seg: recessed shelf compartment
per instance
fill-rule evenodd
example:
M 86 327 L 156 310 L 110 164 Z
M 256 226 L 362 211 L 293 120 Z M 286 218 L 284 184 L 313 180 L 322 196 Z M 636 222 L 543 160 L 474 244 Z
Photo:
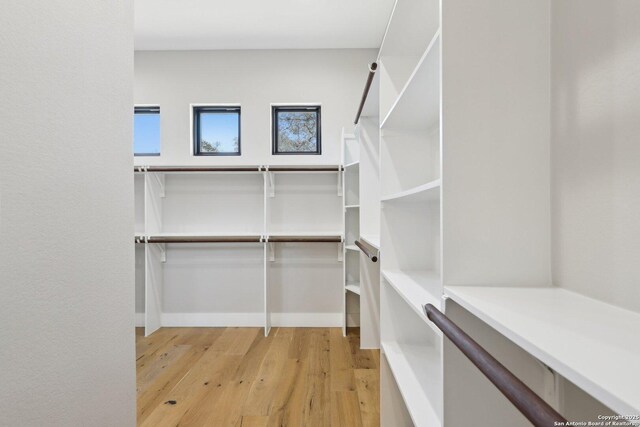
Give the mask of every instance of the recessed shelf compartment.
M 345 287 L 346 290 L 355 294 L 360 295 L 360 283 L 358 282 L 347 282 L 346 286 Z
M 255 173 L 171 173 L 149 172 L 146 177 L 152 184 L 148 188 L 157 190 L 151 195 L 152 203 L 147 203 L 148 215 L 158 215 L 158 230 L 148 229 L 147 234 L 173 233 L 177 235 L 198 234 L 227 235 L 262 234 L 264 219 L 264 182 L 261 174 Z
M 341 184 L 338 178 L 338 173 L 320 174 L 316 173 L 301 173 L 297 174 L 279 173 L 274 175 L 274 190 L 273 197 L 267 197 L 267 218 L 266 233 L 270 235 L 328 234 L 342 235 L 342 231 L 337 232 L 336 227 L 342 224 L 342 213 L 343 201 L 338 190 Z M 310 226 L 314 226 L 313 233 L 309 233 Z
M 640 340 L 634 338 L 640 328 L 640 314 L 627 310 L 558 287 L 529 288 L 465 286 L 445 287 L 445 294 L 465 309 L 558 373 L 619 414 L 640 413 L 640 394 L 637 389 L 640 382 L 640 370 L 629 368 L 637 365 L 640 348 Z
M 382 270 L 381 272 L 388 284 L 396 290 L 396 291 L 423 321 L 429 325 L 436 333 L 440 334 L 439 330 L 426 316 L 422 307 L 429 302 L 440 309 L 441 301 L 442 286 L 440 277 L 436 272 L 426 270 L 416 271 Z
M 440 193 L 441 179 L 435 180 L 407 190 L 386 196 L 382 196 L 381 202 L 401 202 L 405 203 L 414 202 L 421 202 L 438 201 L 440 198 Z
M 380 248 L 380 235 L 372 235 L 362 234 L 361 237 L 363 240 L 372 246 L 379 250 Z
M 377 73 L 380 77 L 380 117 L 385 117 L 414 69 L 434 35 L 439 27 L 439 2 L 420 0 L 406 0 L 396 2 L 392 15 L 387 28 L 379 54 L 379 69 Z
M 381 345 L 408 411 L 415 425 L 429 427 L 441 425 L 442 403 L 442 366 L 441 362 L 442 346 L 442 338 L 417 315 L 388 283 L 383 279 L 381 291 Z
M 438 30 L 400 93 L 386 116 L 380 125 L 382 129 L 428 129 L 438 126 L 440 109 L 440 31 Z
M 344 165 L 345 169 L 350 168 L 355 168 L 353 169 L 359 168 L 360 161 L 355 161 Z

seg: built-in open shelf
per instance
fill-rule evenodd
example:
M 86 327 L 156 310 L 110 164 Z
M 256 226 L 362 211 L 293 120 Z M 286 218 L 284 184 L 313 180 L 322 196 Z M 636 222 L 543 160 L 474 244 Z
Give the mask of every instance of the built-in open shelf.
M 360 283 L 358 282 L 347 282 L 346 286 L 345 287 L 346 290 L 358 295 L 360 295 Z
M 435 390 L 442 385 L 441 373 L 438 379 L 438 375 L 441 371 L 440 352 L 438 348 L 427 345 L 418 345 L 402 344 L 391 341 L 382 341 L 381 346 L 413 422 L 415 426 L 434 427 L 442 425 L 441 421 L 433 407 L 424 388 L 430 387 Z
M 387 281 L 403 299 L 414 312 L 438 334 L 442 334 L 439 330 L 426 316 L 423 309 L 424 304 L 430 303 L 439 308 L 441 305 L 441 290 L 442 288 L 440 276 L 436 273 L 432 271 L 424 270 L 402 271 L 398 270 L 386 270 L 382 269 L 381 273 Z
M 363 234 L 361 237 L 364 241 L 379 250 L 380 250 L 380 235 L 368 235 Z
M 345 248 L 346 250 L 355 251 L 359 251 L 359 248 L 355 245 L 346 245 Z
M 381 198 L 381 201 L 386 202 L 415 202 L 434 201 L 439 200 L 440 196 L 439 190 L 442 180 L 438 179 L 401 192 L 395 193 Z
M 558 287 L 530 288 L 463 286 L 445 287 L 445 294 L 480 319 L 551 368 L 619 414 L 640 413 L 640 394 L 637 389 L 640 382 L 640 370 L 628 368 L 637 365 L 640 352 L 640 341 L 636 338 L 640 325 L 640 313 L 629 311 Z
M 357 209 L 361 206 L 359 205 L 347 205 L 346 204 L 345 209 Z
M 435 34 L 414 70 L 384 119 L 379 127 L 386 129 L 393 129 L 397 128 L 408 129 L 427 129 L 439 123 L 440 101 L 439 91 L 440 85 L 440 29 Z
M 359 167 L 360 161 L 355 161 L 344 165 L 345 169 L 351 168 L 356 169 Z

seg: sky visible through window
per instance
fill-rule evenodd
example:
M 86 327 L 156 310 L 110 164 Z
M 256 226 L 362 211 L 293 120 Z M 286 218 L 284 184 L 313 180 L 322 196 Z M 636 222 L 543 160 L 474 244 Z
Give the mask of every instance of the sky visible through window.
M 202 152 L 237 153 L 239 148 L 238 145 L 239 137 L 238 133 L 239 129 L 239 114 L 236 112 L 218 112 L 212 113 L 202 112 L 200 118 L 200 147 Z
M 148 114 L 138 113 L 134 115 L 134 154 L 160 154 L 160 114 Z

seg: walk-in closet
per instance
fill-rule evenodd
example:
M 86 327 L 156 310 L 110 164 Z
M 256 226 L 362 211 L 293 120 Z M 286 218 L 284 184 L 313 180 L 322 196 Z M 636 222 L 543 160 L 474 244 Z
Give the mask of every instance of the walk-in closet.
M 640 0 L 248 0 L 229 2 L 214 0 L 36 0 L 4 3 L 0 13 L 0 328 L 0 426 L 209 427 L 497 427 L 640 426 L 640 64 Z

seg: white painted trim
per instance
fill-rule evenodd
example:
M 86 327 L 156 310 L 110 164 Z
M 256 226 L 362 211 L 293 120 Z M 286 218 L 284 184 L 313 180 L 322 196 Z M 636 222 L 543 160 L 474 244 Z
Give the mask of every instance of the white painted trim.
M 277 313 L 271 312 L 271 318 L 272 326 L 277 327 L 342 327 L 342 323 L 343 321 L 341 313 Z
M 162 313 L 162 327 L 264 327 L 264 313 L 261 312 L 257 313 Z M 341 313 L 271 313 L 271 326 L 278 327 L 342 327 L 342 317 Z
M 145 325 L 145 314 L 143 311 L 142 313 L 136 312 L 135 315 L 135 327 L 144 327 Z
M 162 326 L 165 327 L 264 327 L 264 313 L 259 312 L 255 313 L 162 313 Z

